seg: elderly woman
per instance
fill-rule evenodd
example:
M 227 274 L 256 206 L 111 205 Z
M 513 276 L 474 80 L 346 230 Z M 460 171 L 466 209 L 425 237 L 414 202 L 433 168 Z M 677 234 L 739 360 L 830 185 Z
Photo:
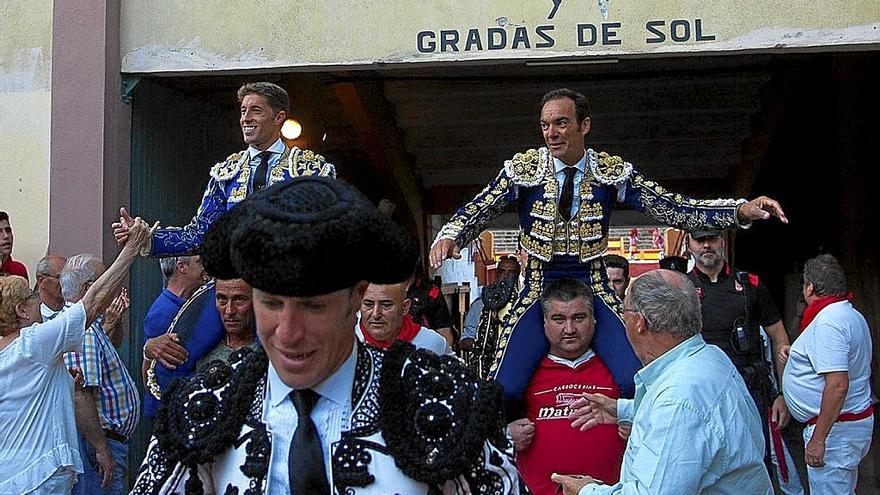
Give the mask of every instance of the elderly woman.
M 30 290 L 25 279 L 17 276 L 0 277 L 0 433 L 0 494 L 68 494 L 83 468 L 78 449 L 73 402 L 73 383 L 62 357 L 63 353 L 81 349 L 84 331 L 109 304 L 122 285 L 129 268 L 149 239 L 149 228 L 139 219 L 127 243 L 112 266 L 91 286 L 81 301 L 64 310 L 53 320 L 42 324 L 39 296 Z

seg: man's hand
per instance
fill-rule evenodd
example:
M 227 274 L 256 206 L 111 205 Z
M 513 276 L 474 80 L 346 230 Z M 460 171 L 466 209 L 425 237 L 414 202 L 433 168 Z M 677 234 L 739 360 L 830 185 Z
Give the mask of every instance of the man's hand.
M 790 421 L 790 413 L 782 396 L 778 396 L 773 403 L 771 407 L 771 415 L 770 419 L 771 423 L 775 424 L 775 429 L 778 431 L 784 429 Z
M 84 375 L 80 367 L 69 367 L 68 370 L 73 379 L 75 387 L 82 387 L 84 384 Z
M 148 339 L 145 344 L 144 349 L 144 353 L 145 357 L 151 360 L 157 360 L 167 368 L 172 370 L 186 361 L 188 357 L 188 353 L 186 349 L 179 344 L 179 336 L 175 333 L 167 333 L 160 336 Z
M 121 207 L 120 210 L 120 221 L 112 224 L 114 236 L 119 246 L 123 246 L 128 240 L 130 230 L 134 223 L 134 219 L 130 216 L 125 207 Z
M 791 346 L 789 345 L 783 345 L 779 350 L 777 354 L 776 359 L 777 369 L 783 370 L 786 364 L 789 357 L 790 350 Z
M 102 488 L 108 488 L 113 479 L 115 463 L 109 450 L 107 448 L 100 450 L 96 450 L 96 462 L 99 475 L 103 478 L 101 484 Z
M 461 259 L 460 248 L 453 240 L 447 239 L 440 239 L 433 247 L 430 252 L 429 257 L 430 264 L 432 269 L 438 269 L 444 260 L 448 258 Z
M 619 438 L 625 442 L 627 441 L 631 435 L 632 431 L 632 424 L 626 423 L 618 423 L 618 432 Z
M 507 429 L 514 443 L 515 451 L 519 452 L 526 449 L 530 445 L 534 438 L 535 430 L 534 424 L 528 418 L 523 418 L 514 421 L 508 424 Z
M 570 406 L 571 410 L 569 418 L 573 420 L 572 427 L 585 431 L 600 424 L 617 424 L 617 400 L 600 394 L 594 394 L 584 393 L 582 398 L 577 400 Z
M 764 220 L 768 219 L 772 216 L 776 216 L 781 221 L 787 224 L 788 220 L 783 211 L 780 205 L 777 201 L 765 196 L 761 196 L 741 205 L 737 209 L 738 218 L 749 222 L 757 220 Z
M 116 327 L 121 321 L 124 315 L 130 307 L 130 298 L 127 288 L 123 288 L 105 311 L 104 328 L 108 332 Z
M 825 441 L 819 439 L 814 435 L 807 444 L 805 450 L 805 460 L 807 465 L 813 467 L 822 467 L 825 465 L 824 460 L 824 456 L 826 448 Z
M 589 476 L 577 475 L 561 475 L 554 472 L 551 476 L 551 481 L 558 484 L 562 489 L 562 493 L 565 495 L 577 495 L 584 486 L 598 482 Z
M 463 351 L 470 351 L 473 349 L 474 343 L 474 339 L 472 338 L 466 337 L 468 338 L 462 338 L 459 342 L 459 349 Z

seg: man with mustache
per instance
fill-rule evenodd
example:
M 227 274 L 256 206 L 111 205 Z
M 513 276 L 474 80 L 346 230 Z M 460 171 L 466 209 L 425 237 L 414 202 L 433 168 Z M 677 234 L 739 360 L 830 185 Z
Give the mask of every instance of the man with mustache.
M 253 310 L 252 289 L 245 281 L 240 279 L 222 280 L 218 278 L 215 282 L 215 304 L 222 321 L 225 332 L 225 340 L 221 341 L 217 346 L 197 362 L 196 369 L 201 370 L 215 360 L 228 362 L 235 351 L 247 347 L 255 350 L 260 345 L 255 336 L 254 314 Z
M 776 434 L 788 424 L 790 416 L 781 390 L 774 388 L 770 380 L 770 370 L 764 358 L 762 341 L 759 327 L 763 327 L 769 338 L 776 365 L 777 376 L 781 384 L 781 375 L 789 349 L 789 340 L 779 314 L 768 290 L 755 275 L 740 271 L 728 264 L 725 259 L 726 241 L 719 231 L 695 230 L 688 234 L 688 249 L 695 262 L 693 270 L 688 274 L 696 289 L 701 305 L 703 325 L 702 334 L 707 343 L 716 345 L 727 354 L 743 378 L 750 393 L 756 404 L 764 425 L 764 431 L 768 431 L 768 420 L 771 431 Z

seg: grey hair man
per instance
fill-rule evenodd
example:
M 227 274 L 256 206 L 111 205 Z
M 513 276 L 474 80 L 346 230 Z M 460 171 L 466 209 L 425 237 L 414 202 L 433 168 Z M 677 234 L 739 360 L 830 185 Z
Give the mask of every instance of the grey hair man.
M 64 298 L 61 291 L 60 278 L 60 274 L 66 263 L 66 258 L 60 256 L 48 255 L 38 261 L 36 268 L 36 290 L 38 293 L 41 301 L 40 310 L 43 320 L 46 321 L 53 319 L 64 306 Z
M 149 309 L 144 320 L 143 329 L 144 337 L 142 375 L 146 384 L 146 373 L 153 361 L 157 360 L 171 370 L 182 364 L 188 359 L 188 351 L 179 341 L 177 334 L 168 332 L 169 327 L 182 306 L 207 279 L 205 271 L 199 256 L 178 256 L 159 259 L 159 263 L 164 278 L 165 286 Z M 162 402 L 149 393 L 144 394 L 144 416 L 151 419 Z
M 811 493 L 854 493 L 858 478 L 858 466 L 870 446 L 874 422 L 870 383 L 872 340 L 866 320 L 850 303 L 844 270 L 833 256 L 825 254 L 807 261 L 804 269 L 803 294 L 808 305 L 800 325 L 802 332 L 792 346 L 784 372 L 784 395 L 794 418 L 808 425 L 804 430 L 805 456 Z
M 111 493 L 121 493 L 128 452 L 128 440 L 139 421 L 140 403 L 134 382 L 100 320 L 96 320 L 84 333 L 82 352 L 65 353 L 64 359 L 68 368 L 78 368 L 83 374 L 83 386 L 75 388 L 74 409 L 79 438 L 80 454 L 85 461 L 85 470 L 72 490 L 74 494 L 97 493 L 103 485 Z M 66 302 L 71 304 L 80 300 L 92 284 L 105 270 L 104 264 L 94 255 L 82 254 L 69 258 L 60 275 L 61 290 Z
M 636 399 L 611 399 L 601 394 L 587 394 L 572 405 L 573 426 L 584 430 L 598 425 L 631 422 L 633 426 L 629 447 L 625 452 L 619 483 L 612 485 L 600 484 L 590 477 L 579 478 L 555 474 L 552 480 L 561 484 L 565 494 L 651 493 L 657 495 L 692 493 L 713 494 L 738 492 L 765 495 L 772 494 L 772 486 L 763 462 L 763 437 L 758 412 L 737 370 L 721 350 L 705 342 L 700 334 L 701 322 L 700 304 L 693 285 L 683 274 L 667 270 L 654 270 L 632 281 L 624 302 L 624 320 L 627 336 L 644 367 L 636 375 Z

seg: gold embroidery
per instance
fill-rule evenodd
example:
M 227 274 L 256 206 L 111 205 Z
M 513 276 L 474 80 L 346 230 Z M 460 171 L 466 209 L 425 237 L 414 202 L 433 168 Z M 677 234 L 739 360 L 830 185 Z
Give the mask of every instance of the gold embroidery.
M 216 180 L 220 180 L 224 181 L 233 178 L 243 165 L 246 165 L 249 159 L 248 151 L 243 151 L 229 155 L 225 161 L 216 163 L 210 170 L 210 175 Z
M 599 183 L 618 186 L 628 179 L 632 171 L 632 165 L 624 161 L 620 156 L 612 156 L 605 152 L 601 152 L 596 155 L 594 151 L 589 149 L 591 170 L 593 176 Z
M 505 166 L 509 170 L 511 178 L 516 184 L 526 186 L 532 186 L 537 185 L 544 173 L 541 166 L 541 152 L 536 149 L 530 149 L 525 152 L 515 154 L 513 158 L 507 162 Z

